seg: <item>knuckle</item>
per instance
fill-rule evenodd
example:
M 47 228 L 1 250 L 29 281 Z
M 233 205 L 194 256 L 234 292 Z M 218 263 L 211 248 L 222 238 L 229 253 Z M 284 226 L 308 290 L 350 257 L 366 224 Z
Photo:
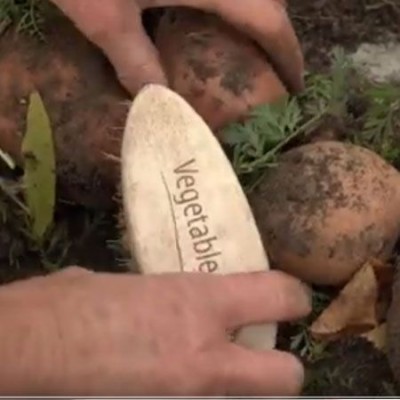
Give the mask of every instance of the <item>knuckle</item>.
M 287 15 L 284 9 L 279 4 L 276 4 L 268 15 L 268 30 L 271 36 L 278 36 L 282 31 L 286 30 L 289 23 Z M 265 26 L 263 22 L 264 28 L 265 30 Z
M 94 16 L 86 21 L 85 22 L 85 33 L 87 37 L 101 47 L 103 44 L 107 44 L 116 36 L 122 35 L 132 30 L 134 26 L 140 21 L 139 13 L 140 14 L 135 2 L 116 1 L 114 2 L 106 2 L 106 6 L 100 7 L 96 10 Z
M 86 35 L 89 40 L 98 45 L 102 47 L 104 43 L 107 43 L 110 37 L 117 31 L 118 27 L 118 19 L 111 15 L 106 18 L 98 19 L 93 19 L 88 23 L 86 25 L 84 30 Z

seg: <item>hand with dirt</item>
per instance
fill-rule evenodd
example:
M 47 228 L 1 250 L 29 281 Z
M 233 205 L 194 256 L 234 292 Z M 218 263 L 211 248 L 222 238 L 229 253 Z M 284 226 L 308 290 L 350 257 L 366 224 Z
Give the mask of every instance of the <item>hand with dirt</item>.
M 117 275 L 89 272 L 78 268 L 70 268 L 47 277 L 35 278 L 5 286 L 0 289 L 1 324 L 0 339 L 0 388 L 2 395 L 202 395 L 298 395 L 303 382 L 303 366 L 293 355 L 275 350 L 263 352 L 251 351 L 231 342 L 229 333 L 242 326 L 255 323 L 296 319 L 310 313 L 310 297 L 307 289 L 298 281 L 281 273 L 275 272 L 225 276 L 202 274 L 187 274 L 155 276 Z
M 296 36 L 286 11 L 285 0 L 135 0 L 52 0 L 76 25 L 86 36 L 104 52 L 114 66 L 121 82 L 132 94 L 136 94 L 139 89 L 146 83 L 166 84 L 166 78 L 156 50 L 142 25 L 141 15 L 143 11 L 150 8 L 174 6 L 185 6 L 199 9 L 216 14 L 254 40 L 264 49 L 281 79 L 292 92 L 297 92 L 303 88 L 303 56 Z

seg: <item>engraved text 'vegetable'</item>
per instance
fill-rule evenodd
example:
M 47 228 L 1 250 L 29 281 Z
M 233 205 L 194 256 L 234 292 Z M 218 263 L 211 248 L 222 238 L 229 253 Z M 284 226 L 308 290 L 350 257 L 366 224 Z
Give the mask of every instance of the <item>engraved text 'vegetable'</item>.
M 200 272 L 214 273 L 218 271 L 220 262 L 221 252 L 218 248 L 218 238 L 210 230 L 208 222 L 209 218 L 201 203 L 199 192 L 196 187 L 196 178 L 198 177 L 199 171 L 196 166 L 196 160 L 192 159 L 185 162 L 174 169 L 175 183 L 175 193 L 172 200 L 177 207 L 179 213 L 184 217 L 189 237 L 190 236 L 197 263 L 196 269 Z

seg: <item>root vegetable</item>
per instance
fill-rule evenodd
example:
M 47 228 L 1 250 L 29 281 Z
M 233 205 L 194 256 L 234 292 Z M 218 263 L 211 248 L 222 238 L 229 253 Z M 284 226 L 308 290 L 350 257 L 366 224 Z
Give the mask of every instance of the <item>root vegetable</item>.
M 169 10 L 161 19 L 156 35 L 156 44 L 171 87 L 188 101 L 205 120 L 214 132 L 229 123 L 243 119 L 254 106 L 275 101 L 287 94 L 286 89 L 257 45 L 215 16 L 196 10 L 181 8 Z
M 114 72 L 101 53 L 90 44 L 68 21 L 61 17 L 59 21 L 53 19 L 45 29 L 46 42 L 40 42 L 25 35 L 17 34 L 11 31 L 0 37 L 0 148 L 11 154 L 14 159 L 21 163 L 21 142 L 25 126 L 27 106 L 26 102 L 31 92 L 38 90 L 43 99 L 52 124 L 55 139 L 58 182 L 61 196 L 71 201 L 94 207 L 107 207 L 111 205 L 114 192 L 114 186 L 118 179 L 118 164 L 109 160 L 105 154 L 118 155 L 123 127 L 128 109 L 124 102 L 128 96 L 118 84 Z
M 310 283 L 333 285 L 346 283 L 357 270 L 366 262 L 372 259 L 385 260 L 390 256 L 400 232 L 400 174 L 377 155 L 366 149 L 353 145 L 327 141 L 306 145 L 290 151 L 282 156 L 277 167 L 269 170 L 258 189 L 250 198 L 254 212 L 273 266 L 286 271 Z

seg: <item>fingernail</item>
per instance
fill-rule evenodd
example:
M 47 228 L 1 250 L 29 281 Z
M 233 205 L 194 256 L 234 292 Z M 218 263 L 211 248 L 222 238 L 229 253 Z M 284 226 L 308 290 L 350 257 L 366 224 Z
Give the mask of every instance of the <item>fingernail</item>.
M 296 362 L 295 360 L 294 371 L 295 376 L 296 374 L 297 383 L 298 381 L 298 386 L 297 393 L 294 393 L 294 395 L 299 395 L 301 392 L 302 391 L 305 380 L 305 370 L 303 365 L 301 361 L 296 357 L 295 356 Z

